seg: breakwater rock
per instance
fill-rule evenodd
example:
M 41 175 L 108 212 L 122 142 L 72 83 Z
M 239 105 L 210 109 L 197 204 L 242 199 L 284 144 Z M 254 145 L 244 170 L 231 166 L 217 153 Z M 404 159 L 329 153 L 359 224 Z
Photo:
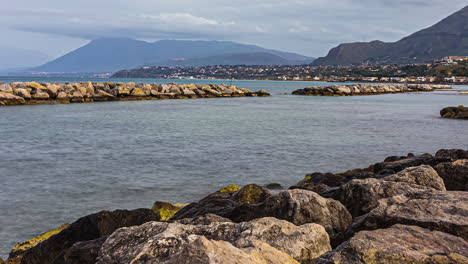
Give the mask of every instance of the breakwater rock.
M 6 263 L 61 263 L 68 264 L 121 263 L 185 263 L 189 264 L 220 263 L 300 263 L 304 264 L 359 263 L 468 263 L 468 150 L 456 149 L 443 149 L 434 154 L 392 156 L 367 168 L 350 170 L 343 173 L 312 173 L 289 190 L 273 193 L 258 185 L 250 184 L 243 187 L 232 185 L 222 188 L 200 200 L 187 205 L 156 202 L 151 209 L 105 211 L 83 217 L 48 236 L 38 237 L 35 242 L 46 239 L 39 243 L 29 243 L 19 251 L 13 251 Z
M 430 85 L 422 84 L 392 85 L 382 84 L 370 85 L 354 84 L 352 85 L 342 85 L 320 86 L 306 87 L 306 88 L 297 90 L 292 93 L 294 95 L 323 96 L 347 96 L 370 95 L 386 94 L 397 93 L 420 92 L 426 92 L 433 91 L 439 89 L 451 89 L 451 87 L 447 85 Z
M 460 106 L 456 107 L 449 107 L 443 108 L 440 112 L 441 117 L 445 118 L 462 119 L 468 119 L 468 107 Z
M 26 82 L 16 82 L 14 83 L 0 83 L 0 105 L 44 104 L 59 103 L 74 103 L 104 101 L 137 100 L 174 99 L 203 98 L 258 96 L 270 96 L 265 90 L 254 92 L 248 89 L 240 88 L 234 86 L 222 85 L 174 84 L 176 83 L 162 84 L 137 84 L 132 82 L 126 83 L 115 83 L 111 82 L 95 83 L 88 82 L 76 83 L 48 83 Z

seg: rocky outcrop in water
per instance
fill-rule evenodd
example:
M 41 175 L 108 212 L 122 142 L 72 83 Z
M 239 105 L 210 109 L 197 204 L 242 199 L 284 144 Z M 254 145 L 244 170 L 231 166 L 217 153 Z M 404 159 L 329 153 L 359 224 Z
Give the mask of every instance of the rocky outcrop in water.
M 185 206 L 160 202 L 154 203 L 153 210 L 145 209 L 126 211 L 103 212 L 83 217 L 53 236 L 25 251 L 21 263 L 53 263 L 76 264 L 115 263 L 301 263 L 309 264 L 348 263 L 466 263 L 468 256 L 468 191 L 451 191 L 466 189 L 468 151 L 459 149 L 440 150 L 434 155 L 429 154 L 400 156 L 392 156 L 367 168 L 350 170 L 343 173 L 313 173 L 290 190 L 273 193 L 258 185 L 250 184 L 243 187 L 232 185 L 222 188 L 197 202 Z M 19 263 L 19 257 L 10 259 L 7 263 Z
M 31 82 L 27 83 L 21 82 L 9 83 L 11 84 L 0 83 L 0 105 L 44 104 L 57 103 L 74 103 L 104 101 L 139 100 L 172 99 L 204 98 L 227 97 L 262 96 L 270 96 L 264 89 L 254 93 L 248 89 L 242 89 L 234 86 L 222 85 L 215 85 L 177 84 L 173 83 L 167 84 L 155 84 L 115 83 L 111 82 L 97 83 L 43 83 Z
M 440 116 L 444 118 L 461 119 L 468 119 L 468 107 L 460 106 L 456 107 L 449 107 L 443 108 L 440 112 Z
M 397 93 L 420 92 L 424 92 L 433 91 L 439 89 L 451 89 L 451 87 L 446 85 L 438 85 L 416 84 L 399 85 L 383 84 L 374 84 L 368 85 L 356 84 L 351 85 L 342 85 L 320 86 L 307 87 L 303 89 L 294 90 L 292 94 L 297 95 L 320 96 L 347 96 L 370 95 L 386 94 Z

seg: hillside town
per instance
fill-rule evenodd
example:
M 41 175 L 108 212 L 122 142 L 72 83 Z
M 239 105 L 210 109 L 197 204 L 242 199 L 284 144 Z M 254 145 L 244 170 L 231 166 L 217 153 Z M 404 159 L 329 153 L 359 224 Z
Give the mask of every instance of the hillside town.
M 303 81 L 353 82 L 415 83 L 437 83 L 468 84 L 468 57 L 464 56 L 448 56 L 430 63 L 424 64 L 398 65 L 371 65 L 349 66 L 320 66 L 306 65 L 262 66 L 236 65 L 237 66 L 224 65 L 197 67 L 144 67 L 132 70 L 124 70 L 118 72 L 111 77 L 122 78 L 152 78 L 175 79 L 234 79 L 257 80 Z

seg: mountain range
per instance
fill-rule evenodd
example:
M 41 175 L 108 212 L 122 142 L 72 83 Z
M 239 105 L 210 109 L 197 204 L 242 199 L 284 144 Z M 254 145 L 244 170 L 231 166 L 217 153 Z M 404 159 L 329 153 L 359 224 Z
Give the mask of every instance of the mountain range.
M 151 65 L 168 66 L 192 66 L 226 64 L 245 64 L 260 65 L 265 63 L 277 65 L 286 64 L 311 63 L 313 59 L 299 54 L 267 49 L 257 46 L 225 41 L 198 41 L 176 40 L 163 40 L 151 43 L 143 41 L 125 38 L 101 38 L 92 41 L 88 44 L 41 66 L 30 69 L 30 71 L 47 72 L 113 72 L 119 70 Z
M 314 65 L 327 65 L 376 64 L 405 64 L 429 62 L 435 59 L 439 59 L 446 56 L 468 56 L 468 5 L 462 9 L 430 27 L 417 32 L 396 42 L 390 43 L 379 41 L 350 43 L 342 44 L 330 50 L 327 56 L 319 58 L 314 61 Z

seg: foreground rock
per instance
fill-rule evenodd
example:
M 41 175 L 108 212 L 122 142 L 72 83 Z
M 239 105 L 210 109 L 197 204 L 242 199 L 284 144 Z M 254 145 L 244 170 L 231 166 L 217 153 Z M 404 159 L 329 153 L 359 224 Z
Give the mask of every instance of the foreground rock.
M 119 228 L 138 225 L 151 221 L 158 220 L 158 216 L 149 209 L 136 209 L 138 210 L 126 211 L 128 210 L 104 211 L 83 217 L 78 220 L 60 232 L 25 252 L 21 263 L 27 264 L 60 263 L 64 263 L 66 251 L 76 243 L 84 241 L 90 241 L 108 236 Z
M 318 262 L 318 264 L 377 263 L 401 263 L 422 264 L 431 263 L 435 264 L 456 263 L 468 263 L 468 244 L 464 239 L 445 233 L 422 228 L 415 226 L 395 225 L 390 228 L 371 231 L 362 231 L 358 233 L 348 241 L 344 243 L 333 251 L 322 256 Z
M 449 162 L 441 163 L 435 166 L 435 168 L 438 173 L 442 178 L 446 186 L 447 190 L 456 191 L 468 191 L 468 159 L 461 159 L 453 162 Z
M 351 85 L 342 85 L 320 86 L 306 87 L 306 88 L 297 90 L 292 93 L 295 95 L 324 96 L 346 96 L 369 95 L 373 95 L 395 93 L 423 92 L 433 91 L 437 89 L 451 89 L 451 87 L 446 85 L 437 85 L 415 84 L 400 85 L 386 84 L 374 84 L 368 85 L 356 84 Z
M 444 118 L 463 119 L 468 119 L 468 107 L 460 106 L 456 107 L 449 107 L 443 108 L 440 112 L 440 116 Z
M 367 214 L 356 218 L 351 228 L 353 232 L 364 230 L 371 230 L 387 228 L 395 224 L 415 225 L 426 228 L 452 234 L 460 237 L 464 239 L 468 239 L 468 192 L 460 192 L 450 191 L 444 192 L 429 190 L 425 191 L 405 194 L 379 200 L 378 206 Z
M 119 263 L 190 263 L 195 264 L 212 263 L 312 263 L 318 257 L 331 249 L 327 233 L 322 226 L 315 224 L 308 224 L 297 226 L 291 223 L 273 218 L 263 218 L 243 223 L 221 222 L 214 222 L 207 225 L 198 225 L 175 223 L 151 222 L 136 227 L 122 228 L 113 233 L 102 246 L 97 260 L 98 264 Z
M 242 222 L 264 217 L 274 217 L 288 221 L 297 225 L 309 223 L 316 223 L 322 225 L 331 237 L 332 241 L 350 225 L 352 221 L 352 217 L 343 205 L 336 200 L 324 198 L 314 192 L 305 190 L 291 190 L 285 191 L 272 195 L 261 187 L 255 186 L 260 190 L 253 196 L 246 186 L 237 192 L 231 193 L 215 193 L 210 195 L 196 203 L 192 203 L 176 213 L 172 220 L 194 217 L 207 214 L 215 214 L 229 219 L 235 222 Z M 239 197 L 244 197 L 240 201 Z
M 402 194 L 418 192 L 429 189 L 441 191 L 446 190 L 442 179 L 432 167 L 425 165 L 408 168 L 396 174 L 377 179 L 376 178 L 360 179 L 353 180 L 340 187 L 335 194 L 335 198 L 345 205 L 351 214 L 355 217 L 365 214 L 369 212 L 378 205 L 380 199 L 387 198 Z
M 32 82 L 26 83 L 19 82 L 8 84 L 0 83 L 0 105 L 42 104 L 53 103 L 72 103 L 102 101 L 137 100 L 176 99 L 201 98 L 259 96 L 270 96 L 264 89 L 254 93 L 248 89 L 242 89 L 234 86 L 222 85 L 212 85 L 178 84 L 173 83 L 167 84 L 151 84 L 119 83 L 108 82 L 102 83 L 93 83 L 89 82 L 85 83 L 42 83 Z

